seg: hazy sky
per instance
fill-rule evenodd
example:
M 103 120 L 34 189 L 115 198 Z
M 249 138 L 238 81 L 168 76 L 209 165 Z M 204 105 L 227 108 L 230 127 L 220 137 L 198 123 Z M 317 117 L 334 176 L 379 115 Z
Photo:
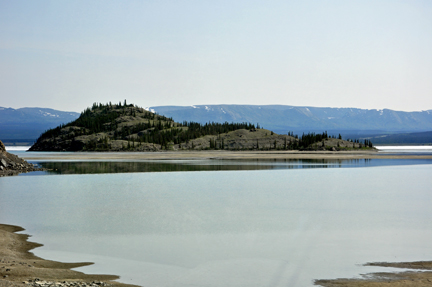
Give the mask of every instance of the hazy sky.
M 352 1 L 287 1 L 219 0 L 171 1 L 40 1 L 0 0 L 0 107 L 47 107 L 70 111 L 81 111 L 94 102 L 116 102 L 126 100 L 140 106 L 214 104 L 275 104 L 332 107 L 383 108 L 410 111 L 432 109 L 432 0 Z

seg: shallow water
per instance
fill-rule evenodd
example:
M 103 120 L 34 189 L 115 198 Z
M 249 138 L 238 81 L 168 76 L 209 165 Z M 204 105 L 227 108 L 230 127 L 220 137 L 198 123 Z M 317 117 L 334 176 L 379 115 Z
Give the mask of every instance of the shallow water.
M 210 160 L 154 160 L 150 161 L 146 160 L 114 160 L 60 161 L 56 160 L 46 161 L 29 161 L 41 167 L 46 168 L 47 171 L 27 173 L 20 174 L 20 176 L 69 174 L 91 174 L 114 173 L 155 172 L 203 171 L 233 171 L 287 169 L 305 169 L 328 168 L 351 168 L 380 166 L 411 165 L 432 164 L 432 160 L 424 159 L 366 159 L 346 160 L 324 159 L 295 159 L 273 160 Z
M 45 243 L 44 247 L 35 250 L 36 255 L 62 261 L 94 261 L 95 265 L 78 269 L 86 272 L 119 274 L 122 282 L 152 286 L 312 286 L 314 279 L 348 277 L 384 269 L 377 267 L 363 267 L 358 265 L 372 261 L 407 261 L 432 259 L 430 244 L 432 237 L 431 180 L 432 164 L 428 160 L 416 165 L 406 160 L 407 165 L 366 166 L 362 162 L 362 168 L 275 168 L 259 170 L 233 170 L 174 172 L 144 172 L 12 177 L 0 179 L 0 222 L 24 226 L 36 242 Z M 273 166 L 288 165 L 276 162 Z

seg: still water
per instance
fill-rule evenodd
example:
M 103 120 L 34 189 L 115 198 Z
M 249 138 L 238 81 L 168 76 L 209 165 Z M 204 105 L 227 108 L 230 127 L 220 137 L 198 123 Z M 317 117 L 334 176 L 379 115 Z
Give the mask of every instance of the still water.
M 57 165 L 49 175 L 0 178 L 0 222 L 24 226 L 34 241 L 44 243 L 44 247 L 34 250 L 36 255 L 49 259 L 64 261 L 90 261 L 96 264 L 78 269 L 85 272 L 121 275 L 121 282 L 150 286 L 312 286 L 314 279 L 345 277 L 355 277 L 368 272 L 389 270 L 377 267 L 364 267 L 359 264 L 375 261 L 408 261 L 432 259 L 432 210 L 430 206 L 432 199 L 431 185 L 432 163 L 429 159 L 419 162 L 405 161 L 386 164 L 370 161 L 331 163 L 301 162 L 293 163 L 269 162 L 230 162 L 226 166 L 244 166 L 236 169 L 225 168 L 207 169 L 215 163 L 203 161 L 199 164 L 186 161 L 178 164 L 182 166 L 195 166 L 192 171 L 164 172 L 174 167 L 165 167 L 159 172 L 137 172 L 133 169 L 127 172 L 115 173 L 72 172 L 78 163 L 39 163 Z M 107 164 L 95 163 L 93 170 L 111 170 L 113 162 Z M 203 170 L 194 170 L 196 165 L 208 166 Z M 91 163 L 86 162 L 86 169 L 92 170 Z M 321 168 L 304 168 L 308 166 L 318 166 Z M 286 168 L 291 165 L 303 168 Z

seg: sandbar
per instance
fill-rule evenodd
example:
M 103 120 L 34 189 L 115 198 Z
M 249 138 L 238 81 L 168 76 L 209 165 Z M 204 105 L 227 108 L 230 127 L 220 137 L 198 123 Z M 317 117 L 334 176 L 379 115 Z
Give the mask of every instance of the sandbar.
M 415 287 L 413 286 L 420 287 L 432 286 L 432 261 L 420 261 L 416 262 L 400 262 L 392 263 L 386 262 L 368 263 L 364 266 L 372 266 L 391 267 L 408 269 L 408 271 L 402 272 L 390 272 L 372 273 L 363 275 L 363 278 L 357 279 L 341 279 L 319 280 L 315 280 L 315 285 L 326 287 L 339 287 L 343 286 L 348 287 L 376 287 L 380 286 L 399 287 Z
M 123 160 L 190 160 L 199 159 L 238 160 L 242 159 L 247 160 L 262 160 L 307 159 L 338 159 L 342 160 L 363 159 L 432 159 L 432 154 L 428 155 L 423 154 L 419 155 L 415 154 L 398 154 L 386 152 L 368 151 L 339 151 L 335 152 L 329 151 L 238 151 L 214 150 L 208 151 L 204 150 L 202 151 L 174 151 L 152 152 L 69 152 L 59 153 L 61 152 L 51 153 L 47 152 L 41 153 L 37 153 L 29 152 L 22 156 L 25 160 Z

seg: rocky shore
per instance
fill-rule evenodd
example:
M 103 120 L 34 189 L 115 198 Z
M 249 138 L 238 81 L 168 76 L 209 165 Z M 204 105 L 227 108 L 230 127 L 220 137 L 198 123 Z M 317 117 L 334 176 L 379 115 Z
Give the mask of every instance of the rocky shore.
M 113 285 L 105 282 L 98 281 L 86 282 L 81 282 L 63 281 L 59 282 L 53 281 L 49 281 L 41 280 L 38 278 L 33 279 L 35 280 L 31 280 L 23 282 L 26 286 L 39 287 L 102 287 L 106 286 L 108 287 Z
M 16 175 L 20 173 L 25 173 L 27 172 L 43 170 L 42 168 L 38 168 L 24 160 L 15 155 L 8 153 L 2 141 L 0 141 L 0 176 L 9 176 Z

